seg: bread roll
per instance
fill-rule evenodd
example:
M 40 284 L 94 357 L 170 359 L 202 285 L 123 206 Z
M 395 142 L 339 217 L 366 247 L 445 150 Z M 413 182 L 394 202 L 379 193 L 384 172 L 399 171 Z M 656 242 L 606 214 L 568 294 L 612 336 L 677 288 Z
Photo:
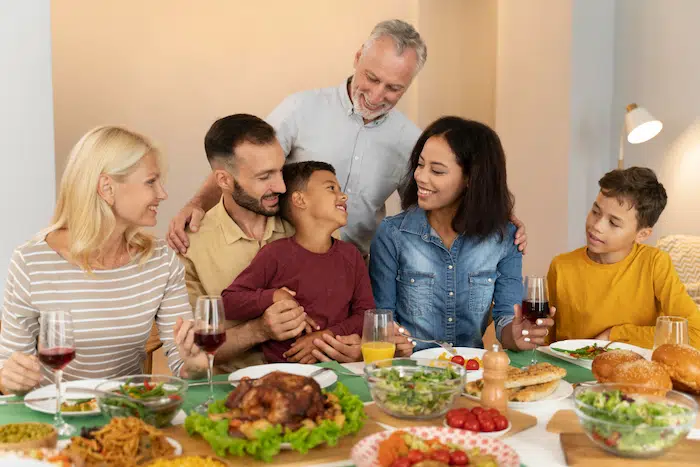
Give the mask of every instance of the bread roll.
M 610 350 L 595 357 L 592 363 L 592 372 L 597 381 L 603 383 L 610 382 L 615 370 L 615 368 L 621 364 L 640 360 L 644 360 L 642 356 L 630 350 Z
M 635 361 L 619 364 L 614 370 L 610 382 L 621 384 L 620 389 L 627 393 L 634 394 L 651 394 L 663 396 L 672 388 L 672 383 L 669 375 L 661 364 L 642 359 Z M 631 384 L 625 388 L 624 384 Z
M 664 344 L 659 347 L 653 352 L 652 361 L 657 362 L 663 366 L 670 376 L 675 389 L 697 395 L 700 395 L 700 351 L 690 346 L 673 344 Z

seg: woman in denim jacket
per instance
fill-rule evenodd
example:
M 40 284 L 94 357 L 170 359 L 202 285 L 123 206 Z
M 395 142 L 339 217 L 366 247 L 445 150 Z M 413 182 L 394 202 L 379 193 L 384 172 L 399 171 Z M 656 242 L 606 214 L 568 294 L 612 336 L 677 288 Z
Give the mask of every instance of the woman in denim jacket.
M 492 313 L 498 340 L 508 349 L 529 349 L 543 343 L 553 319 L 538 320 L 539 326 L 522 319 L 520 305 L 522 298 L 522 256 L 514 242 L 516 228 L 510 221 L 514 207 L 513 197 L 507 188 L 505 155 L 498 135 L 486 125 L 456 117 L 443 117 L 433 123 L 423 132 L 412 152 L 409 169 L 403 184 L 402 213 L 384 219 L 372 243 L 369 269 L 377 308 L 394 310 L 397 322 L 417 338 L 442 340 L 458 346 L 483 348 L 482 336 L 489 322 L 489 312 L 493 303 Z M 430 346 L 418 342 L 416 351 Z

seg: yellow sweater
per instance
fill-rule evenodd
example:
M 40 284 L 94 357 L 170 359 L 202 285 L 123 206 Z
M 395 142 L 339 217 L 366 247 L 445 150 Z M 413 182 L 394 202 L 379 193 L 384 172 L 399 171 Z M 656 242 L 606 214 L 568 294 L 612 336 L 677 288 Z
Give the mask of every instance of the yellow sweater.
M 623 260 L 614 264 L 599 264 L 589 258 L 584 247 L 556 257 L 551 263 L 548 275 L 548 285 L 551 305 L 556 306 L 555 329 L 552 340 L 592 338 L 611 327 L 611 340 L 627 340 L 631 344 L 647 348 L 653 347 L 656 318 L 661 315 L 681 316 L 688 318 L 690 345 L 700 349 L 700 312 L 680 281 L 668 254 L 656 248 L 636 243 L 631 253 Z

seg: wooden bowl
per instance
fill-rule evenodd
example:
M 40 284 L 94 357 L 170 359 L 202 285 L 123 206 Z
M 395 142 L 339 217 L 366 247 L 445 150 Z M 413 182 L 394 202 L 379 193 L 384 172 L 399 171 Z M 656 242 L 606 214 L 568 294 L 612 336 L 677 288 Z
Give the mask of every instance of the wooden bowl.
M 229 463 L 222 459 L 216 456 L 212 455 L 195 455 L 194 454 L 190 455 L 170 456 L 155 459 L 146 464 L 142 467 L 151 467 L 162 461 L 178 460 L 180 462 L 187 458 L 199 458 L 210 459 L 215 465 L 223 467 L 228 467 Z M 165 464 L 166 467 L 168 464 Z
M 0 442 L 0 451 L 7 450 L 18 451 L 32 449 L 48 448 L 52 449 L 56 448 L 58 436 L 55 428 L 51 424 L 32 422 L 27 422 L 23 423 L 14 423 L 0 426 L 0 433 L 9 426 L 29 426 L 36 425 L 50 428 L 50 432 L 46 435 L 39 438 L 29 439 L 21 441 L 9 443 Z

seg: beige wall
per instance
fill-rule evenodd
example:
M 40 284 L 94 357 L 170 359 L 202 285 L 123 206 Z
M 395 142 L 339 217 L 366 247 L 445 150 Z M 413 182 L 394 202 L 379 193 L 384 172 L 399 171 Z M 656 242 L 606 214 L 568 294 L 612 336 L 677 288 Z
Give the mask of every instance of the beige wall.
M 553 256 L 567 250 L 568 171 L 571 62 L 571 2 L 556 0 L 530 0 L 526 2 L 500 0 L 498 6 L 498 77 L 496 91 L 496 128 L 502 140 L 507 156 L 509 185 L 516 198 L 516 214 L 527 223 L 529 246 L 524 261 L 524 273 L 544 275 Z
M 422 128 L 443 115 L 458 115 L 493 125 L 495 120 L 496 48 L 497 34 L 497 0 L 481 0 L 471 1 L 455 0 L 447 1 L 421 0 L 419 4 L 419 25 L 421 34 L 428 38 L 429 56 L 428 64 L 422 73 L 418 85 L 418 123 Z
M 494 111 L 488 96 L 493 94 L 495 66 L 491 51 L 495 46 L 495 0 L 356 0 L 352 5 L 334 0 L 264 0 L 253 2 L 222 0 L 166 0 L 103 2 L 84 0 L 63 0 L 52 3 L 53 61 L 57 176 L 61 175 L 69 149 L 87 129 L 105 123 L 124 124 L 153 137 L 164 147 L 169 157 L 168 189 L 170 197 L 161 210 L 157 232 L 163 233 L 170 218 L 196 189 L 209 170 L 202 148 L 203 136 L 214 119 L 240 111 L 265 116 L 286 95 L 304 89 L 338 84 L 351 73 L 354 54 L 378 20 L 400 18 L 415 24 L 428 43 L 429 60 L 417 84 L 411 87 L 399 106 L 413 120 L 423 125 L 445 111 L 490 122 Z

